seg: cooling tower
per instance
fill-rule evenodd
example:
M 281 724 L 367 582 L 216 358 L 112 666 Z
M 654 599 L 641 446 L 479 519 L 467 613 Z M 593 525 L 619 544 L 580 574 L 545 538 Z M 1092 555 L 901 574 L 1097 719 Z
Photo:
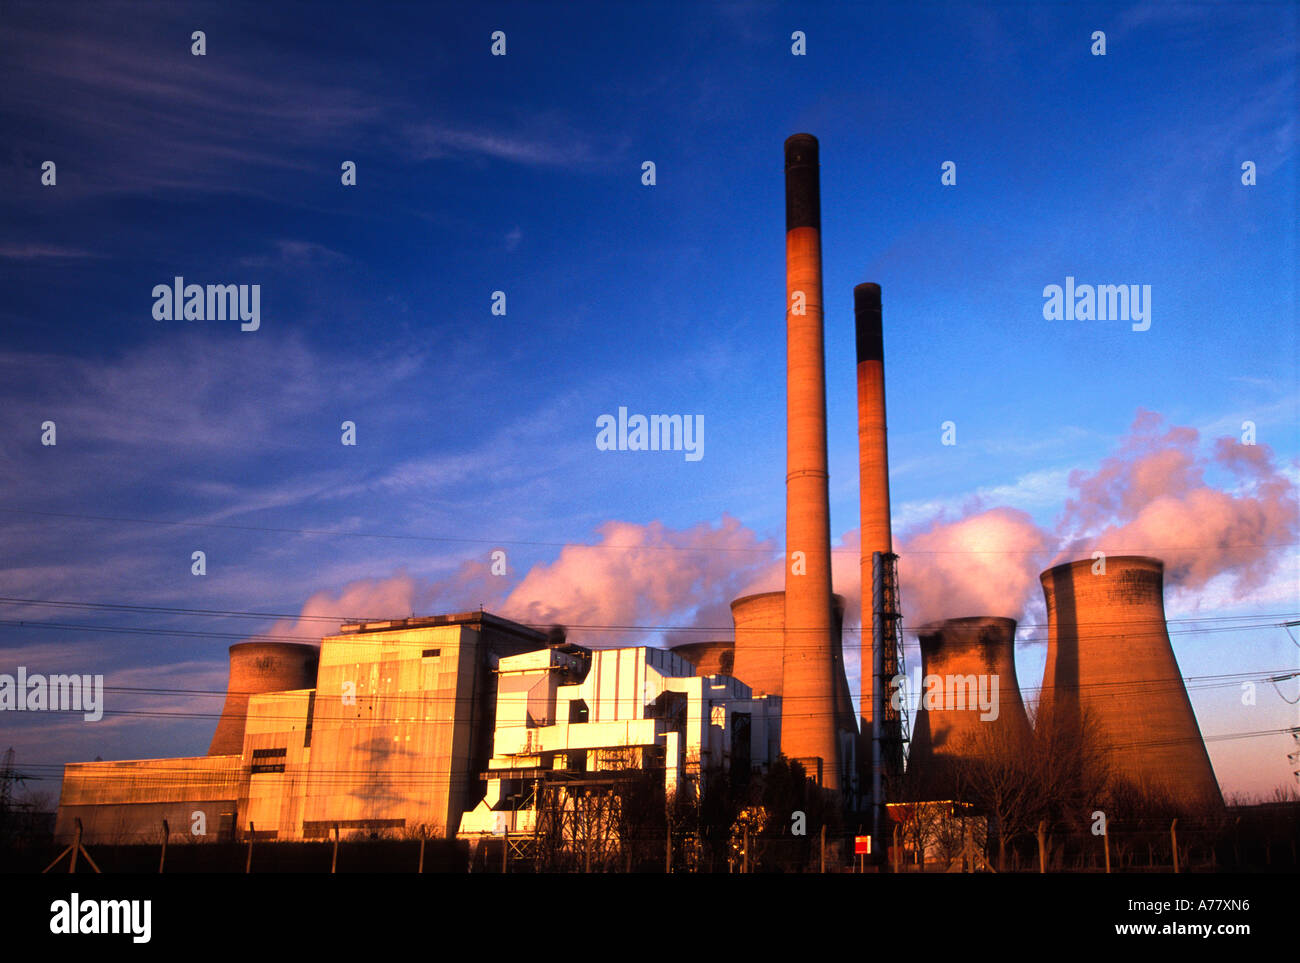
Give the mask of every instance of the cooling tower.
M 872 634 L 869 630 L 873 552 L 892 553 L 892 545 L 883 354 L 881 291 L 879 284 L 863 283 L 854 287 L 855 329 L 856 338 L 860 485 L 861 583 L 863 590 L 863 630 L 860 641 L 861 663 L 860 717 L 862 738 L 870 740 L 872 731 L 874 680 L 872 672 Z M 885 639 L 893 639 L 895 628 L 891 620 L 884 628 Z M 868 761 L 872 755 L 868 752 L 858 757 Z
M 226 701 L 207 755 L 229 755 L 242 753 L 248 700 L 252 694 L 315 688 L 319 650 L 316 646 L 298 643 L 270 642 L 243 642 L 229 647 L 230 670 Z
M 734 660 L 735 646 L 733 640 L 690 643 L 681 644 L 671 647 L 670 651 L 691 663 L 697 676 L 723 675 L 734 676 Z
M 733 675 L 749 686 L 755 695 L 780 695 L 783 690 L 783 666 L 785 599 L 784 592 L 770 592 L 738 598 L 731 603 L 735 640 Z
M 991 759 L 1004 752 L 1016 752 L 1025 745 L 1031 731 L 1019 689 L 1014 660 L 1015 621 L 1009 618 L 967 617 L 933 623 L 917 630 L 922 659 L 921 704 L 913 725 L 909 769 L 930 799 L 952 799 L 959 793 L 959 771 L 962 760 Z
M 784 696 L 783 673 L 785 595 L 782 591 L 740 597 L 731 603 L 735 636 L 733 664 L 730 674 L 751 688 L 755 696 L 770 695 Z M 852 701 L 842 657 L 842 628 L 846 601 L 842 595 L 832 595 L 832 663 L 835 729 L 852 732 L 856 731 Z
M 1041 719 L 1059 713 L 1065 721 L 1090 720 L 1115 776 L 1141 787 L 1169 794 L 1175 802 L 1193 806 L 1202 801 L 1220 807 L 1222 797 L 1169 640 L 1163 606 L 1163 564 L 1159 559 L 1133 556 L 1105 557 L 1103 574 L 1092 574 L 1097 563 L 1089 559 L 1058 565 L 1041 574 L 1049 622 L 1048 649 L 1041 702 Z
M 787 497 L 781 751 L 789 758 L 801 760 L 812 776 L 819 771 L 823 788 L 839 789 L 839 746 L 835 728 L 835 685 L 833 677 L 830 532 L 829 524 L 818 142 L 811 134 L 795 134 L 785 141 L 787 288 Z

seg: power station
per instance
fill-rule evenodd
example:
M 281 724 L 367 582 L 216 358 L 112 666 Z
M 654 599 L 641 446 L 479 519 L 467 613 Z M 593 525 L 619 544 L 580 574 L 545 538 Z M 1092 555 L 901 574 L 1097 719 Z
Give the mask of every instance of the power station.
M 784 144 L 786 233 L 787 442 L 784 589 L 732 600 L 733 638 L 660 649 L 641 645 L 594 650 L 482 611 L 346 625 L 318 646 L 254 641 L 232 646 L 225 704 L 206 757 L 69 764 L 65 771 L 56 834 L 67 839 L 79 820 L 87 841 L 152 841 L 161 819 L 189 826 L 201 812 L 213 838 L 312 839 L 335 831 L 412 832 L 476 839 L 547 830 L 577 846 L 567 831 L 613 799 L 636 773 L 655 773 L 663 793 L 699 796 L 714 778 L 742 783 L 784 757 L 795 762 L 860 827 L 883 842 L 885 816 L 906 771 L 937 801 L 960 795 L 962 767 L 1023 744 L 1033 734 L 1015 671 L 1015 621 L 973 613 L 919 629 L 923 679 L 942 681 L 924 694 L 911 734 L 900 698 L 902 610 L 892 538 L 881 288 L 866 282 L 853 289 L 858 415 L 862 598 L 859 705 L 853 705 L 842 649 L 845 600 L 832 587 L 819 143 L 811 134 L 794 134 Z M 1150 558 L 1114 557 L 1058 564 L 1041 575 L 1049 619 L 1047 663 L 1038 718 L 1069 719 L 1093 733 L 1116 776 L 1181 804 L 1222 805 L 1217 784 L 1171 647 L 1163 613 L 1163 563 Z

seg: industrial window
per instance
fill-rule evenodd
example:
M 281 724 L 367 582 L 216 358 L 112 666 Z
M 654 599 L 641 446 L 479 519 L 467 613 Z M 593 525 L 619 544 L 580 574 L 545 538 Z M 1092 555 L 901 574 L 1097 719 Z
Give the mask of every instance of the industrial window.
M 737 788 L 747 785 L 750 779 L 752 761 L 751 756 L 751 714 L 733 712 L 731 720 L 732 724 L 731 741 L 731 775 L 733 787 Z
M 577 699 L 569 701 L 569 723 L 572 724 L 589 722 L 589 711 L 585 700 Z
M 251 774 L 281 773 L 285 771 L 285 759 L 288 751 L 284 748 L 273 748 L 269 749 L 257 749 L 253 751 L 252 757 Z
M 681 729 L 686 720 L 687 701 L 686 694 L 667 691 L 660 695 L 657 699 L 645 708 L 645 719 L 665 719 L 670 721 L 670 729 Z
M 430 648 L 423 650 L 422 657 L 427 658 L 440 658 L 440 648 Z
M 314 710 L 316 695 L 316 691 L 312 690 L 309 695 L 304 736 L 304 748 L 310 748 L 314 716 Z
M 405 827 L 405 819 L 353 819 L 349 820 L 308 820 L 303 823 L 303 838 L 328 838 L 336 824 L 341 831 L 358 829 L 370 832 L 373 839 L 380 830 L 399 830 Z

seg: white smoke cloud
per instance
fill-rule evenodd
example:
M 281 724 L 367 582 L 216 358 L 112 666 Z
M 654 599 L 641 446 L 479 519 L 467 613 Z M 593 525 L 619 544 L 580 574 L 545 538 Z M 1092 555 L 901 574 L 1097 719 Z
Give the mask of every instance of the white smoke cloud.
M 1069 481 L 1078 494 L 1067 502 L 1058 527 L 1064 545 L 1057 561 L 1086 556 L 1097 549 L 1110 554 L 1144 554 L 1163 559 L 1168 585 L 1188 590 L 1201 588 L 1217 576 L 1232 575 L 1238 595 L 1247 596 L 1263 584 L 1289 548 L 1293 551 L 1300 525 L 1300 508 L 1294 483 L 1276 466 L 1271 448 L 1262 444 L 1247 445 L 1232 437 L 1217 438 L 1209 454 L 1201 450 L 1196 429 L 1175 426 L 1167 429 L 1161 415 L 1140 408 L 1131 431 L 1116 454 L 1105 459 L 1095 472 L 1075 471 Z M 1204 476 L 1215 469 L 1233 479 L 1228 489 L 1210 486 Z
M 733 517 L 724 515 L 717 525 L 705 523 L 677 530 L 656 521 L 645 525 L 613 520 L 600 525 L 596 543 L 566 545 L 554 561 L 533 566 L 519 581 L 491 574 L 491 561 L 466 560 L 448 579 L 423 580 L 402 572 L 389 577 L 350 582 L 337 592 L 322 591 L 308 599 L 297 622 L 281 621 L 269 634 L 317 637 L 336 631 L 340 620 L 320 620 L 321 616 L 380 619 L 476 610 L 480 606 L 505 617 L 542 627 L 557 623 L 569 627 L 569 640 L 592 645 L 645 644 L 654 635 L 666 645 L 730 637 L 730 600 L 742 593 L 740 587 L 766 564 L 775 548 Z M 716 627 L 716 631 L 691 631 L 690 627 Z M 657 631 L 645 627 L 684 627 Z
M 693 625 L 726 627 L 730 625 L 729 602 L 758 567 L 764 564 L 775 547 L 726 514 L 717 527 L 704 523 L 678 531 L 657 522 L 644 525 L 615 521 L 607 522 L 598 529 L 602 539 L 594 545 L 568 545 L 553 563 L 535 566 L 503 602 L 502 615 L 529 623 L 559 623 L 570 627 L 570 639 L 595 644 L 640 643 L 646 636 L 637 626 Z M 710 633 L 666 632 L 666 642 L 711 640 Z M 724 639 L 731 633 L 724 627 L 714 635 Z M 604 626 L 624 626 L 620 631 L 597 628 Z
M 999 616 L 1020 619 L 1027 601 L 1038 586 L 1037 577 L 1050 550 L 1049 537 L 1025 511 L 1001 507 L 981 511 L 955 521 L 937 519 L 923 530 L 905 536 L 898 541 L 900 591 L 906 623 L 915 626 L 941 619 L 970 616 Z
M 1024 619 L 1041 609 L 1038 574 L 1051 563 L 1089 557 L 1097 548 L 1111 554 L 1148 554 L 1164 559 L 1169 586 L 1196 590 L 1217 576 L 1230 575 L 1243 598 L 1267 580 L 1300 531 L 1295 482 L 1276 466 L 1269 447 L 1220 437 L 1206 453 L 1194 428 L 1166 426 L 1160 414 L 1140 409 L 1129 434 L 1093 471 L 1074 470 L 1068 478 L 1073 492 L 1052 529 L 1043 528 L 1020 508 L 983 505 L 975 498 L 957 519 L 941 513 L 898 534 L 900 588 L 906 624 L 914 626 L 945 618 L 982 615 Z M 676 530 L 656 521 L 645 525 L 613 520 L 600 525 L 596 543 L 566 545 L 554 561 L 537 564 L 517 580 L 491 575 L 489 562 L 465 561 L 452 576 L 435 582 L 404 574 L 350 583 L 338 591 L 317 593 L 303 606 L 303 617 L 323 614 L 383 618 L 484 608 L 539 627 L 557 623 L 570 627 L 570 639 L 591 645 L 648 644 L 711 640 L 730 637 L 730 602 L 739 596 L 784 588 L 784 569 L 778 547 L 727 514 L 719 521 Z M 859 624 L 861 595 L 858 529 L 843 533 L 832 556 L 834 589 L 847 599 L 846 629 Z M 323 622 L 305 619 L 275 627 L 275 633 L 318 636 L 334 629 Z M 1212 469 L 1233 480 L 1228 488 L 1213 488 L 1205 478 Z M 846 657 L 852 661 L 854 646 L 846 633 Z M 707 632 L 662 627 L 711 627 Z

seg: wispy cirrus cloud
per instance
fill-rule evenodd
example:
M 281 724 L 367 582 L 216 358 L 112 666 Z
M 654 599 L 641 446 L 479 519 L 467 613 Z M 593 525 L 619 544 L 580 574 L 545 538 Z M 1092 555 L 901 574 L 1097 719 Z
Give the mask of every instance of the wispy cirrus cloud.
M 238 263 L 242 266 L 255 268 L 273 266 L 293 268 L 317 267 L 348 262 L 351 258 L 322 244 L 303 240 L 282 239 L 273 242 L 273 253 L 254 255 L 241 258 Z
M 72 3 L 63 8 L 13 7 L 0 40 L 0 59 L 9 69 L 0 115 L 12 133 L 12 160 L 7 173 L 14 183 L 35 184 L 37 163 L 53 155 L 61 159 L 59 189 L 65 197 L 165 190 L 279 196 L 267 171 L 321 177 L 321 151 L 332 157 L 329 175 L 336 178 L 339 147 L 364 154 L 369 146 L 394 148 L 409 161 L 486 160 L 542 167 L 589 165 L 618 152 L 605 136 L 582 130 L 557 111 L 492 122 L 456 117 L 453 109 L 430 118 L 428 109 L 396 91 L 379 70 L 337 71 L 307 51 L 286 55 L 274 36 L 242 23 L 238 44 L 228 42 L 234 26 L 218 7 L 199 18 L 209 33 L 209 55 L 192 57 L 189 48 L 195 17 L 183 7 Z
M 82 249 L 42 243 L 0 243 L 0 259 L 22 261 L 54 260 L 59 261 L 107 257 L 105 255 L 87 251 Z
M 11 69 L 3 104 L 15 131 L 38 129 L 52 132 L 38 142 L 16 137 L 15 156 L 33 158 L 39 142 L 42 157 L 94 158 L 94 164 L 65 162 L 60 171 L 59 192 L 69 195 L 179 189 L 206 191 L 253 191 L 251 174 L 269 168 L 306 170 L 314 166 L 309 151 L 378 121 L 382 110 L 362 93 L 322 78 L 311 81 L 311 70 L 269 71 L 258 65 L 256 44 L 241 44 L 220 56 L 192 57 L 187 46 L 192 24 L 179 22 L 184 11 L 132 5 L 126 18 L 107 4 L 69 7 L 63 16 L 29 16 L 31 8 L 17 8 L 0 39 L 0 55 Z M 133 24 L 130 33 L 123 33 L 123 21 Z
M 405 133 L 411 154 L 418 160 L 455 159 L 490 159 L 529 166 L 548 167 L 586 166 L 609 159 L 612 149 L 597 144 L 594 138 L 573 128 L 557 130 L 554 124 L 543 125 L 531 120 L 526 124 L 504 123 L 498 128 L 476 129 L 439 122 L 425 122 L 407 126 Z

